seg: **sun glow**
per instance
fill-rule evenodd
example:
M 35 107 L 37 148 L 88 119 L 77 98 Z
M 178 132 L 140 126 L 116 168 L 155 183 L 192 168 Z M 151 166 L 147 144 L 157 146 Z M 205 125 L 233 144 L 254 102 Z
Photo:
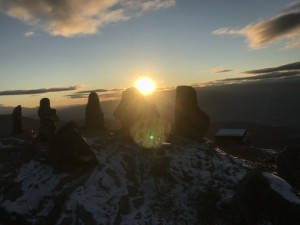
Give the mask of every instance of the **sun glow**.
M 153 93 L 153 91 L 154 91 L 156 87 L 155 83 L 151 78 L 147 77 L 141 77 L 135 82 L 135 86 L 141 93 L 146 95 L 149 94 Z

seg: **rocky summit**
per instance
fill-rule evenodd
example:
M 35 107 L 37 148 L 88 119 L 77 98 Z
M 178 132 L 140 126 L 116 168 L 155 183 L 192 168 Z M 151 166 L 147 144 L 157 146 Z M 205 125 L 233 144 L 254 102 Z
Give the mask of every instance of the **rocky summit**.
M 252 166 L 246 161 L 232 156 L 212 147 L 207 143 L 198 143 L 179 138 L 171 143 L 162 145 L 159 149 L 145 149 L 131 142 L 125 142 L 120 135 L 107 133 L 100 136 L 83 135 L 87 143 L 95 154 L 98 163 L 93 166 L 78 165 L 72 168 L 58 166 L 48 159 L 49 147 L 46 143 L 38 143 L 28 138 L 12 138 L 0 139 L 0 219 L 0 224 L 6 225 L 23 224 L 67 225 L 78 224 L 106 224 L 110 225 L 119 224 L 128 225 L 137 224 L 144 225 L 148 224 L 155 225 L 163 224 L 170 225 L 188 224 L 193 225 L 217 224 L 224 225 L 241 224 L 241 220 L 236 212 L 237 208 L 230 205 L 230 199 L 235 195 L 237 185 Z

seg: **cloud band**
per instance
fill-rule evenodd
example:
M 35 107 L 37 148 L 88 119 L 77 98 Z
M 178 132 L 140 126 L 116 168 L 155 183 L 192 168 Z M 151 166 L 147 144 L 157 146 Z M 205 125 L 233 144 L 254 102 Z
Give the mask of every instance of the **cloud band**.
M 71 86 L 69 87 L 63 87 L 45 88 L 38 89 L 22 90 L 12 90 L 0 91 L 0 96 L 18 95 L 25 95 L 40 94 L 52 92 L 56 92 L 71 91 L 76 90 L 80 87 L 78 86 Z
M 281 40 L 285 40 L 289 41 L 285 44 L 284 49 L 299 47 L 300 45 L 300 1 L 296 1 L 278 15 L 266 20 L 262 20 L 255 23 L 250 24 L 240 29 L 235 29 L 223 27 L 212 32 L 216 35 L 233 35 L 246 36 L 248 44 L 250 48 L 257 49 L 265 47 L 277 41 Z
M 75 0 L 61 0 L 57 1 L 49 0 L 26 0 L 22 1 L 16 0 L 0 0 L 0 7 L 5 11 L 7 15 L 25 22 L 30 25 L 41 29 L 54 36 L 61 36 L 70 37 L 78 35 L 82 35 L 95 34 L 100 28 L 109 23 L 127 20 L 146 11 L 154 10 L 162 8 L 168 8 L 175 5 L 175 0 Z

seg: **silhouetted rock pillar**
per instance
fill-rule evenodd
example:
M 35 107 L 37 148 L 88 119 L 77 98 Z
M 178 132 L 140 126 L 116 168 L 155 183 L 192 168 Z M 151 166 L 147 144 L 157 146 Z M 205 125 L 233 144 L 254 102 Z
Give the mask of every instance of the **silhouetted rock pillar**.
M 157 121 L 159 118 L 159 114 L 157 109 L 155 105 L 147 103 L 142 94 L 135 88 L 131 87 L 122 92 L 122 97 L 120 103 L 117 107 L 114 112 L 114 117 L 120 121 L 122 129 L 125 133 L 130 133 L 131 128 L 138 123 L 144 123 L 146 127 L 146 125 L 153 121 Z
M 22 109 L 21 105 L 18 105 L 13 111 L 12 115 L 13 129 L 13 134 L 18 134 L 23 132 L 22 125 Z
M 100 102 L 97 93 L 93 92 L 92 92 L 89 94 L 88 101 L 86 108 L 85 119 L 85 124 L 87 128 L 98 129 L 103 129 L 104 127 L 104 116 L 100 106 Z
M 50 105 L 50 100 L 47 98 L 42 98 L 40 101 L 40 106 L 38 112 L 38 113 L 40 120 L 40 125 L 38 138 L 39 136 L 40 140 L 45 141 L 49 140 L 53 135 L 56 129 L 56 123 L 59 119 L 57 115 L 56 114 L 56 110 L 51 108 Z
M 189 86 L 178 86 L 176 89 L 175 117 L 175 132 L 183 137 L 193 139 L 197 139 L 203 137 L 207 131 L 209 126 L 210 120 L 208 116 L 198 105 L 196 92 L 194 88 Z

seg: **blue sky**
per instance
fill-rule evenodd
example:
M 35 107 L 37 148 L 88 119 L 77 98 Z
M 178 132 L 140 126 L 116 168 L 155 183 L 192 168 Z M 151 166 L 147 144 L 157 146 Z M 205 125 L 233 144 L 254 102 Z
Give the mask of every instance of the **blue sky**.
M 278 66 L 300 61 L 300 1 L 276 0 L 202 0 L 81 0 L 77 1 L 65 0 L 58 1 L 42 0 L 0 0 L 1 11 L 0 16 L 0 105 L 20 105 L 31 107 L 38 105 L 40 98 L 48 96 L 54 106 L 76 104 L 86 100 L 67 97 L 76 92 L 84 90 L 126 88 L 132 86 L 139 76 L 151 76 L 160 87 L 171 87 L 184 84 L 200 84 L 210 81 L 247 76 L 244 71 Z

